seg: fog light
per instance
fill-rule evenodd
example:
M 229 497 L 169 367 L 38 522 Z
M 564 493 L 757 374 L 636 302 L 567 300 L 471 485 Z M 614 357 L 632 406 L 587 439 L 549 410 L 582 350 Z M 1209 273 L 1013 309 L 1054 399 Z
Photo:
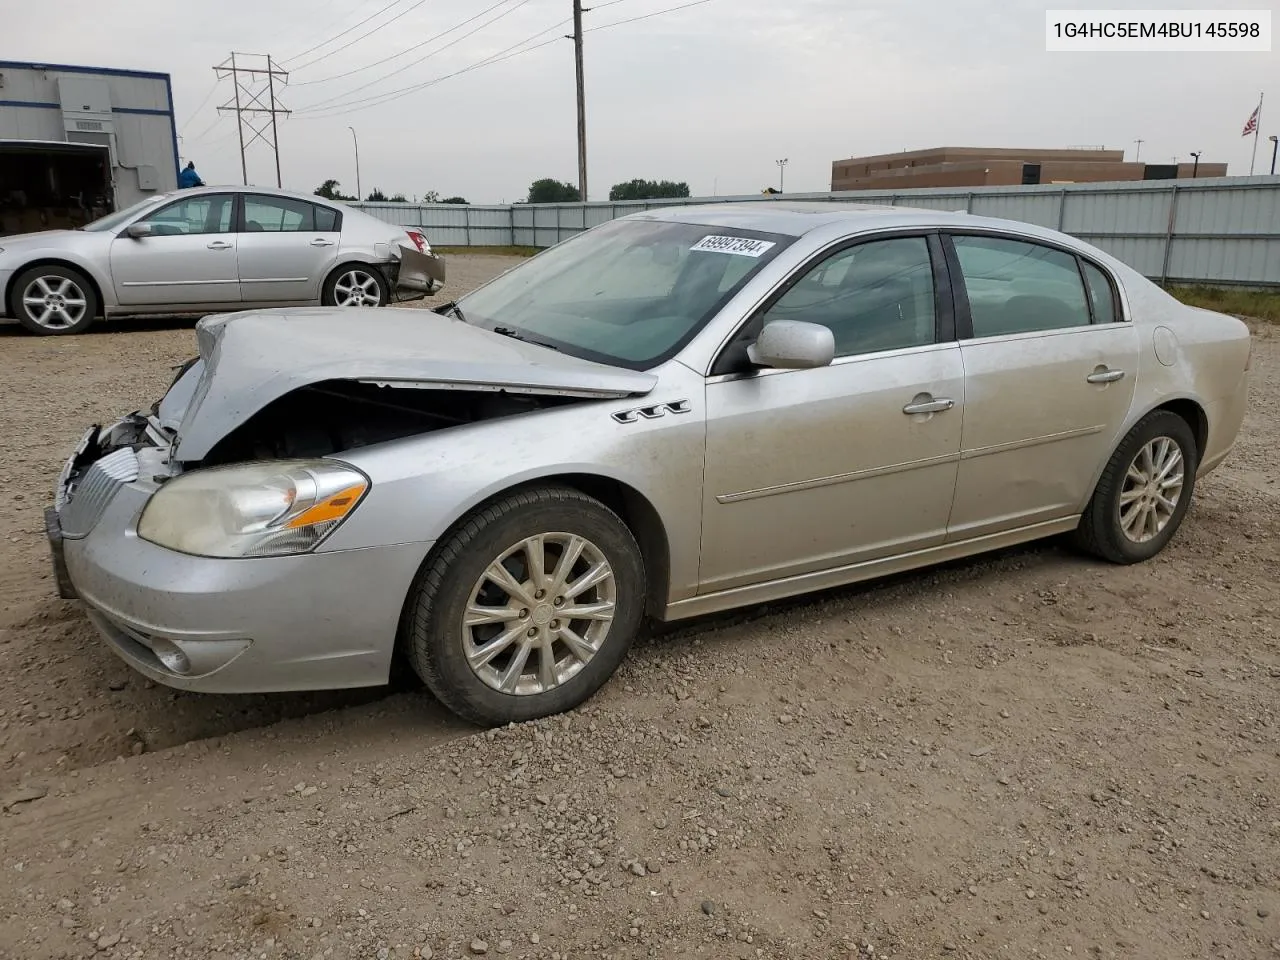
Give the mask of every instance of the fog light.
M 177 645 L 167 640 L 157 638 L 152 641 L 151 647 L 152 651 L 166 668 L 173 673 L 184 675 L 190 672 L 191 666 L 188 656 Z

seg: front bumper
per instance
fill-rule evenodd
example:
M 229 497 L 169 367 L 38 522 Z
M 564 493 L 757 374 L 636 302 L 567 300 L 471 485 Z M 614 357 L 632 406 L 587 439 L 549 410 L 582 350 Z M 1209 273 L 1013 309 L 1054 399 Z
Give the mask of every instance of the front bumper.
M 61 530 L 57 509 L 46 513 L 46 525 L 60 587 L 83 601 L 90 619 L 114 651 L 134 668 L 157 682 L 181 689 L 214 693 L 254 693 L 376 686 L 387 681 L 403 604 L 428 544 L 412 543 L 284 557 L 225 560 L 188 556 L 146 542 L 136 535 L 138 517 L 155 487 L 146 481 L 120 485 L 87 535 L 71 538 Z

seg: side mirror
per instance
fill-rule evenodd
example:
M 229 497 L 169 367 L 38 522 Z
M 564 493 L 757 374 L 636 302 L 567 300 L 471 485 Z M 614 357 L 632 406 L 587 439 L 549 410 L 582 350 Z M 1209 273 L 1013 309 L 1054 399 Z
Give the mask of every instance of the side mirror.
M 758 339 L 748 349 L 748 357 L 754 364 L 775 368 L 815 368 L 828 366 L 834 358 L 835 350 L 834 336 L 830 329 L 819 324 L 797 321 L 779 320 L 766 323 Z
M 129 225 L 125 231 L 126 236 L 135 239 L 140 239 L 153 236 L 153 225 L 145 222 L 140 222 Z

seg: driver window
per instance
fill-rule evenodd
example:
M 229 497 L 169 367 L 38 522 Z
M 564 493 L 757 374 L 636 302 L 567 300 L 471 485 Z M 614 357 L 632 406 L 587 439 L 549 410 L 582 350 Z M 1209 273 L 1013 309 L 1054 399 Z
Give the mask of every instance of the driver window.
M 927 345 L 935 341 L 935 301 L 933 275 L 927 239 L 922 237 L 906 237 L 872 241 L 847 248 L 814 265 L 767 311 L 763 321 L 791 320 L 822 324 L 833 331 L 837 357 Z
M 170 204 L 140 220 L 152 226 L 152 236 L 200 235 L 231 232 L 233 199 L 230 195 L 212 195 L 196 196 Z

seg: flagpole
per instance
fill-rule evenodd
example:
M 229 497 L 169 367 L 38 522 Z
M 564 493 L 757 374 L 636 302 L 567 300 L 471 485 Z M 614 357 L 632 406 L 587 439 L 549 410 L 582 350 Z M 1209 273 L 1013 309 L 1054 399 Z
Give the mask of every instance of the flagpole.
M 1264 93 L 1260 93 L 1259 104 L 1257 110 L 1257 120 L 1254 132 L 1254 142 L 1251 160 L 1250 176 L 1254 176 L 1254 167 L 1256 159 L 1256 155 L 1259 136 L 1262 124 L 1262 116 L 1261 112 Z

